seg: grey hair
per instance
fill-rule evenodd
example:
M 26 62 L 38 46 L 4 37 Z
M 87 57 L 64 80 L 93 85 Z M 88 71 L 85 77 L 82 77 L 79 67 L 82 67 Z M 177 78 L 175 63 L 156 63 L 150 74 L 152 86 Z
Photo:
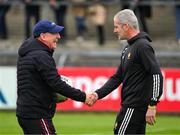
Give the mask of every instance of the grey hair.
M 126 9 L 119 11 L 114 17 L 114 19 L 118 19 L 119 22 L 123 24 L 130 24 L 128 25 L 135 29 L 139 30 L 139 26 L 137 17 L 136 16 L 132 10 L 128 9 Z

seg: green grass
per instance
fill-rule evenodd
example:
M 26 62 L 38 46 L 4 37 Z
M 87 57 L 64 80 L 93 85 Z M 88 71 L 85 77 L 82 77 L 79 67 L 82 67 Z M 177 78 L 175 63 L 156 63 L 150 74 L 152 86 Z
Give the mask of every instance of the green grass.
M 67 113 L 63 113 L 59 112 L 61 113 L 56 113 L 56 114 L 53 120 L 58 134 L 80 135 L 84 134 L 103 135 L 111 135 L 113 134 L 113 130 L 114 122 L 116 117 L 116 113 Z M 157 115 L 157 121 L 155 126 L 147 126 L 147 135 L 158 135 L 162 134 L 171 135 L 180 135 L 180 117 L 176 116 L 161 116 Z M 18 135 L 23 134 L 21 129 L 18 124 L 16 119 L 15 112 L 0 112 L 0 135 L 7 134 L 16 134 Z

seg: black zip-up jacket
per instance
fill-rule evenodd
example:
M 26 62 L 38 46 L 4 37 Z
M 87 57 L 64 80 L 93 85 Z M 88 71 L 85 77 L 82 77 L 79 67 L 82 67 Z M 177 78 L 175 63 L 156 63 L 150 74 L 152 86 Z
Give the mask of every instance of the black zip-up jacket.
M 162 94 L 163 80 L 162 73 L 161 73 L 159 65 L 155 57 L 154 51 L 150 44 L 151 40 L 147 34 L 143 32 L 142 32 L 137 35 L 128 41 L 128 45 L 126 46 L 122 52 L 121 58 L 121 62 L 116 72 L 101 88 L 96 91 L 98 95 L 99 99 L 103 98 L 115 89 L 122 83 L 121 100 L 121 102 L 122 106 L 127 107 L 135 107 L 133 108 L 142 107 L 146 107 L 149 105 L 156 105 L 159 101 L 159 99 Z
M 18 52 L 19 55 L 17 63 L 17 92 L 18 96 L 17 101 L 17 107 L 16 112 L 17 116 L 24 118 L 51 118 L 54 116 L 56 105 L 55 101 L 53 97 L 53 93 L 59 93 L 74 100 L 84 102 L 86 97 L 85 93 L 80 91 L 79 89 L 76 89 L 70 86 L 63 81 L 61 80 L 60 76 L 57 71 L 56 67 L 55 62 L 52 56 L 53 55 L 53 51 L 51 50 L 44 44 L 38 40 L 33 38 L 30 38 L 24 42 L 20 48 Z

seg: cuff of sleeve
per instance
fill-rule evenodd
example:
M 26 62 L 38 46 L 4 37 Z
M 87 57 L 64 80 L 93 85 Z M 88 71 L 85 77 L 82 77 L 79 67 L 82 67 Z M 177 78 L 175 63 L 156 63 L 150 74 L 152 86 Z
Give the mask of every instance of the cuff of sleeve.
M 100 93 L 99 95 L 98 90 L 94 91 L 97 93 L 98 97 L 99 100 L 100 98 Z
M 156 106 L 157 105 L 159 101 L 150 101 L 149 105 L 152 106 Z
M 86 100 L 86 94 L 87 93 L 83 92 L 83 97 L 81 102 L 85 102 Z

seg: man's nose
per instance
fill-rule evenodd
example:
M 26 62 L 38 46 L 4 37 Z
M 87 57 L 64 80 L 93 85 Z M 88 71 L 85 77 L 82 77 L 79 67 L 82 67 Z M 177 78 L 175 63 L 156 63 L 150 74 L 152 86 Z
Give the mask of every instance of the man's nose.
M 57 34 L 57 38 L 59 38 L 60 40 L 61 36 L 58 32 Z

